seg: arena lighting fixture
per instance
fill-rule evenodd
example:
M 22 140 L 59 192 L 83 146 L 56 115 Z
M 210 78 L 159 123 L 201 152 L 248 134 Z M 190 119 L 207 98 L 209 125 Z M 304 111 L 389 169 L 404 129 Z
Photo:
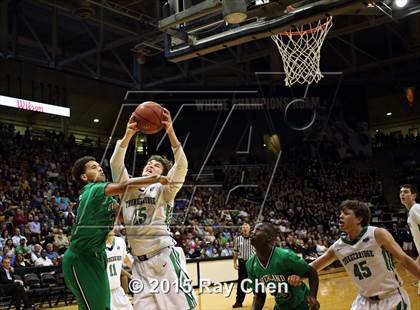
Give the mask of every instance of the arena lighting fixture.
M 408 2 L 408 0 L 395 0 L 394 2 L 397 7 L 402 8 L 406 6 Z
M 230 24 L 238 24 L 246 20 L 247 16 L 247 8 L 246 1 L 244 0 L 223 0 L 223 15 L 225 22 L 226 22 Z
M 96 118 L 92 121 L 95 123 L 99 123 L 100 121 L 100 120 Z
M 391 116 L 392 114 L 392 112 L 390 112 L 386 113 L 387 116 Z

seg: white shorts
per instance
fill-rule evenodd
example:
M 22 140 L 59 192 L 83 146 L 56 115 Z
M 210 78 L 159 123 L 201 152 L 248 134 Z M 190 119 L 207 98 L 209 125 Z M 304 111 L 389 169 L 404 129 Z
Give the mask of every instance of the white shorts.
M 403 288 L 399 288 L 396 293 L 391 295 L 384 299 L 376 301 L 373 301 L 367 298 L 366 298 L 359 294 L 353 302 L 350 310 L 400 310 L 398 309 L 405 310 L 410 310 L 411 308 L 409 297 L 407 293 Z
M 136 257 L 132 268 L 133 278 L 140 281 L 144 286 L 140 292 L 134 292 L 134 310 L 166 310 L 170 309 L 183 310 L 188 310 L 196 307 L 197 303 L 192 286 L 186 271 L 186 260 L 182 259 L 180 253 L 173 247 L 169 247 L 164 249 L 156 255 L 145 261 L 139 261 Z
M 122 287 L 117 287 L 119 288 L 113 289 L 110 291 L 111 295 L 110 294 L 111 298 L 110 302 L 111 306 L 111 310 L 133 310 L 132 304 L 126 295 Z

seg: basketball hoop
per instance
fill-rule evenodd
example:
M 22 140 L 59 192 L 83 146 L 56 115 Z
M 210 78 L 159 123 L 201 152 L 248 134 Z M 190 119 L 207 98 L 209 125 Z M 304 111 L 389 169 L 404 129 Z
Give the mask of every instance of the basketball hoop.
M 303 84 L 310 84 L 313 82 L 317 83 L 323 76 L 320 70 L 320 51 L 325 38 L 332 26 L 332 16 L 328 16 L 326 20 L 319 20 L 316 25 L 309 24 L 297 27 L 295 31 L 282 32 L 276 35 L 270 36 L 277 46 L 282 59 L 286 76 L 285 81 L 286 86 L 291 86 L 296 83 Z

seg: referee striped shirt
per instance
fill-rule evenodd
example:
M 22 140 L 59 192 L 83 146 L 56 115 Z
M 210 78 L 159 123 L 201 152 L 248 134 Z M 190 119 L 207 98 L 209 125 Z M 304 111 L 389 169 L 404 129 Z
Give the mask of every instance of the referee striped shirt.
M 247 238 L 240 235 L 235 238 L 234 250 L 235 252 L 239 252 L 239 259 L 246 260 L 248 260 L 253 253 L 255 252 L 254 248 L 251 244 L 251 238 Z

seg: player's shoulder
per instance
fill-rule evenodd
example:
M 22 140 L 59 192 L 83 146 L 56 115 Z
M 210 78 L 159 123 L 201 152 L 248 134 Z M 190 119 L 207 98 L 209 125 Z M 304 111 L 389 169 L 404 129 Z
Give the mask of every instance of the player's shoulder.
M 254 264 L 254 263 L 256 260 L 256 253 L 253 253 L 249 258 L 246 263 L 246 266 L 248 270 L 251 270 L 253 268 Z
M 86 194 L 86 193 L 95 191 L 99 190 L 103 190 L 109 182 L 88 182 L 82 189 L 82 194 Z
M 343 232 L 343 233 L 340 234 L 340 236 L 331 246 L 332 249 L 335 249 L 339 247 L 347 245 L 345 244 L 347 243 L 343 241 L 346 240 L 347 236 L 347 234 Z
M 409 213 L 411 214 L 412 213 L 418 215 L 420 215 L 420 205 L 419 203 L 415 203 L 411 208 Z
M 276 246 L 274 249 L 273 256 L 278 256 L 282 257 L 287 256 L 295 256 L 297 255 L 293 250 L 285 248 L 283 248 Z

